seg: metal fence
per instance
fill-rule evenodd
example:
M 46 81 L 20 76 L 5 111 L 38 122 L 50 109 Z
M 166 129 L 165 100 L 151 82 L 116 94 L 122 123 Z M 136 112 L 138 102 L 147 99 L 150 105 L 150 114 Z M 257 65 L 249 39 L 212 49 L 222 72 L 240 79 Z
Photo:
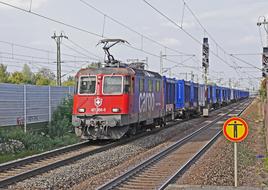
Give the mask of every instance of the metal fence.
M 66 87 L 44 86 L 24 85 L 20 85 L 8 84 L 0 83 L 0 126 L 24 125 L 26 131 L 26 125 L 35 123 L 51 121 L 52 113 L 66 96 L 73 94 L 73 87 Z

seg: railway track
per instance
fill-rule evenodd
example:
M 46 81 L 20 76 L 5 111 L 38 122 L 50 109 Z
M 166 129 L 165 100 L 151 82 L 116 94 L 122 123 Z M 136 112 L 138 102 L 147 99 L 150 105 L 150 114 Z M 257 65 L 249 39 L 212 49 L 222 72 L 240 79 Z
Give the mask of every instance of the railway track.
M 217 138 L 221 134 L 223 121 L 224 122 L 228 117 L 236 115 L 239 116 L 250 103 L 251 101 L 248 100 L 236 106 L 230 111 L 224 114 L 219 114 L 219 116 L 215 119 L 206 124 L 199 129 L 176 142 L 170 146 L 159 153 L 151 157 L 135 167 L 126 172 L 120 176 L 115 178 L 109 182 L 98 188 L 99 190 L 114 189 L 163 189 L 172 182 L 185 172 L 188 167 L 193 163 L 214 143 Z M 241 107 L 238 109 L 239 105 Z
M 165 128 L 157 128 L 149 132 L 139 134 L 130 138 L 120 140 L 115 142 L 97 143 L 84 142 L 73 145 L 68 146 L 47 152 L 29 157 L 22 159 L 17 160 L 2 164 L 0 164 L 0 187 L 4 187 L 14 183 L 51 170 L 61 166 L 69 164 L 73 162 L 94 154 L 125 144 L 142 137 L 154 134 L 166 128 L 171 127 L 180 123 L 188 121 L 189 120 L 181 120 L 169 123 Z M 216 110 L 215 113 L 216 115 L 219 110 Z M 228 106 L 224 108 L 228 108 Z
M 4 187 L 11 184 L 22 180 L 48 171 L 53 169 L 70 163 L 101 151 L 107 150 L 113 146 L 114 143 L 101 145 L 96 143 L 92 145 L 88 142 L 82 142 L 76 144 L 64 147 L 54 150 L 50 151 L 40 154 L 32 156 L 6 163 L 0 165 L 0 187 Z

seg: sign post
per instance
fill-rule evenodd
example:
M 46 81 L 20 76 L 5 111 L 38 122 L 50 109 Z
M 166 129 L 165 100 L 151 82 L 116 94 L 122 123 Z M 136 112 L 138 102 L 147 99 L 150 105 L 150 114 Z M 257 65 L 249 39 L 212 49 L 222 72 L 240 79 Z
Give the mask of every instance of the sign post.
M 234 142 L 234 186 L 236 187 L 238 186 L 237 163 L 237 143 L 242 141 L 247 137 L 248 133 L 248 126 L 246 122 L 241 118 L 237 117 L 231 117 L 233 118 L 230 118 L 224 123 L 223 128 L 223 133 L 227 140 Z
M 236 188 L 238 183 L 237 182 L 237 144 L 238 143 L 234 142 L 234 185 Z

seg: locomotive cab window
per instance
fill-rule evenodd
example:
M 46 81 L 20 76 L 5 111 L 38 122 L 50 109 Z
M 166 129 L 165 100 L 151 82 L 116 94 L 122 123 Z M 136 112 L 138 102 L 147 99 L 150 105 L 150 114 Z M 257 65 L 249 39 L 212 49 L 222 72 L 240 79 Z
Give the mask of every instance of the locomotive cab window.
M 96 92 L 96 77 L 94 76 L 82 76 L 81 78 L 80 76 L 79 92 L 79 94 L 95 94 Z
M 121 94 L 122 92 L 122 85 L 123 81 L 122 80 L 122 76 L 104 76 L 103 89 L 103 94 Z
M 130 76 L 125 76 L 124 79 L 124 93 L 129 93 L 130 91 L 131 85 L 129 84 L 131 84 L 130 80 Z

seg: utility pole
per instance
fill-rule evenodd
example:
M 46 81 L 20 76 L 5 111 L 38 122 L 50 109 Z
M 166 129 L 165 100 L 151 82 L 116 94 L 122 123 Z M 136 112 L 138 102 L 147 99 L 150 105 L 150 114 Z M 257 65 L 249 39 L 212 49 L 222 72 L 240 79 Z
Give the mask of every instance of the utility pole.
M 160 74 L 163 75 L 163 55 L 161 50 L 160 53 Z
M 61 33 L 58 37 L 54 31 L 54 35 L 50 37 L 53 39 L 54 39 L 57 45 L 57 85 L 60 86 L 61 86 L 61 55 L 60 46 L 62 39 L 63 38 L 64 38 L 68 39 L 69 38 Z
M 203 110 L 203 116 L 208 117 L 209 113 L 208 96 L 208 75 L 209 59 L 209 49 L 208 38 L 203 38 L 202 55 L 202 66 L 204 70 L 204 74 L 205 90 L 205 106 Z
M 268 21 L 267 21 L 265 16 L 260 16 L 258 20 L 257 25 L 257 26 L 261 27 L 259 26 L 263 25 L 266 32 L 266 41 L 267 39 L 266 43 L 266 47 L 268 47 Z M 263 20 L 261 23 L 260 18 L 263 18 Z
M 264 78 L 268 77 L 268 21 L 267 21 L 265 16 L 260 16 L 258 19 L 257 26 L 259 26 L 259 28 L 262 24 L 263 25 L 266 32 L 266 47 L 263 47 L 262 62 L 262 75 Z M 259 21 L 261 20 L 262 17 L 263 19 L 263 21 Z
M 192 70 L 191 73 L 191 81 L 194 82 L 194 75 Z

